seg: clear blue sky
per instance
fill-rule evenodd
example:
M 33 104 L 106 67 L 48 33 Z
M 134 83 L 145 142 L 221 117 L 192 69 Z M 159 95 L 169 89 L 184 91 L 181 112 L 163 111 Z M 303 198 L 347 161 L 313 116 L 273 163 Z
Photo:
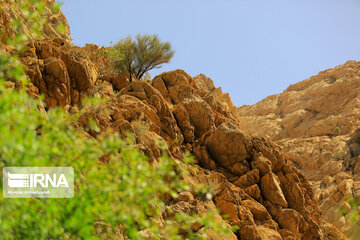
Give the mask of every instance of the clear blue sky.
M 165 65 L 160 69 L 149 72 L 153 77 L 161 72 L 181 68 L 193 76 L 202 72 L 214 80 L 215 85 L 230 93 L 235 105 L 253 104 L 267 96 L 281 92 L 291 84 L 305 79 L 321 71 L 344 63 L 348 60 L 360 60 L 360 0 L 222 0 L 62 0 L 63 5 L 62 9 L 68 19 L 74 44 L 81 46 L 87 43 L 93 43 L 102 46 L 107 46 L 123 37 L 140 33 L 158 34 L 161 39 L 170 41 L 176 52 L 171 63 Z

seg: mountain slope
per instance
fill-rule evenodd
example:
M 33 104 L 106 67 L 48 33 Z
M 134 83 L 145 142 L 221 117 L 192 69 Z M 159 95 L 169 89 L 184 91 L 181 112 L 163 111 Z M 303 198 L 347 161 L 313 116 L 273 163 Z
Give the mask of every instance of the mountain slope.
M 344 200 L 348 196 L 360 198 L 357 157 L 358 141 L 355 135 L 350 143 L 349 140 L 360 126 L 359 118 L 360 114 L 360 62 L 349 61 L 343 65 L 323 71 L 317 75 L 288 87 L 283 93 L 270 96 L 252 106 L 242 106 L 237 109 L 239 114 L 240 128 L 252 134 L 266 134 L 276 141 L 293 160 L 311 182 L 315 192 L 315 196 L 325 217 L 347 233 L 352 223 L 337 213 L 340 206 L 350 208 Z
M 205 206 L 211 204 L 230 217 L 226 220 L 229 224 L 240 226 L 235 235 L 240 239 L 341 239 L 342 237 L 335 227 L 323 221 L 309 184 L 304 176 L 292 165 L 290 160 L 269 138 L 248 136 L 239 129 L 239 119 L 229 96 L 213 86 L 212 81 L 203 75 L 192 78 L 181 69 L 161 74 L 149 82 L 135 81 L 129 84 L 125 78 L 109 75 L 106 59 L 101 55 L 101 49 L 93 44 L 82 48 L 66 44 L 61 39 L 45 40 L 29 43 L 27 49 L 20 53 L 20 59 L 26 67 L 33 84 L 29 85 L 29 92 L 35 96 L 40 93 L 45 95 L 46 108 L 60 105 L 72 113 L 82 113 L 76 127 L 88 129 L 90 115 L 103 131 L 109 128 L 125 137 L 128 130 L 135 136 L 137 146 L 154 161 L 162 154 L 157 147 L 157 142 L 167 142 L 170 154 L 181 161 L 181 155 L 187 150 L 194 154 L 199 164 L 197 173 L 189 177 L 188 181 L 206 185 L 212 179 L 220 184 L 218 191 L 212 201 L 203 202 L 193 193 L 187 193 L 193 196 L 178 202 L 170 202 L 168 207 L 176 207 L 186 211 L 188 204 Z M 100 96 L 108 100 L 99 106 L 81 109 L 80 100 L 85 96 Z M 99 133 L 87 129 L 88 137 L 96 137 Z
M 99 46 L 89 44 L 82 48 L 72 45 L 67 36 L 55 36 L 55 38 L 29 42 L 26 49 L 17 52 L 8 48 L 4 48 L 11 54 L 17 53 L 31 81 L 26 87 L 30 96 L 37 97 L 43 93 L 45 106 L 41 108 L 44 112 L 56 106 L 62 107 L 70 114 L 76 114 L 80 116 L 73 126 L 83 130 L 84 137 L 95 138 L 104 131 L 110 130 L 125 138 L 128 132 L 132 133 L 134 143 L 149 159 L 154 164 L 164 151 L 172 157 L 178 160 L 178 164 L 189 169 L 189 174 L 185 176 L 185 180 L 193 185 L 208 187 L 215 182 L 216 190 L 212 199 L 206 199 L 194 190 L 180 192 L 177 199 L 167 199 L 165 208 L 180 212 L 198 213 L 217 208 L 221 213 L 215 217 L 220 222 L 239 227 L 228 239 L 260 240 L 275 239 L 344 239 L 343 235 L 335 227 L 324 220 L 320 213 L 314 194 L 308 181 L 300 171 L 293 166 L 292 161 L 271 139 L 265 136 L 254 137 L 240 130 L 242 122 L 228 94 L 223 94 L 220 88 L 216 88 L 210 79 L 203 75 L 192 77 L 182 70 L 177 70 L 161 74 L 150 81 L 134 81 L 130 83 L 122 76 L 111 75 L 108 62 Z M 188 166 L 182 162 L 182 156 L 187 150 L 196 157 L 196 163 Z M 104 101 L 96 105 L 85 105 L 85 97 L 100 96 Z M 18 83 L 10 80 L 5 84 L 10 88 L 18 88 Z M 99 126 L 99 131 L 92 130 L 90 118 Z M 167 143 L 168 149 L 159 149 L 159 143 Z M 172 215 L 164 211 L 162 218 L 168 220 Z M 193 232 L 201 231 L 202 226 L 194 226 Z M 107 164 L 112 164 L 104 157 L 101 161 Z

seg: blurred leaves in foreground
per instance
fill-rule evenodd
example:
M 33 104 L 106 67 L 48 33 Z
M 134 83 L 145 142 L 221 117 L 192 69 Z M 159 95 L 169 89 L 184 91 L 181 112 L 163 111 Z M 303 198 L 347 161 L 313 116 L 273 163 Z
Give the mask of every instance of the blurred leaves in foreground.
M 181 180 L 182 174 L 174 160 L 165 155 L 160 158 L 155 166 L 150 165 L 145 156 L 143 156 L 130 140 L 121 140 L 117 134 L 106 132 L 95 139 L 84 137 L 82 132 L 69 124 L 69 117 L 62 109 L 54 108 L 45 113 L 39 110 L 43 104 L 41 99 L 33 99 L 26 94 L 26 77 L 23 68 L 16 57 L 0 51 L 0 167 L 11 166 L 72 166 L 75 172 L 75 197 L 68 199 L 11 199 L 0 196 L 0 239 L 184 239 L 200 239 L 206 236 L 208 228 L 222 236 L 228 231 L 224 225 L 214 221 L 214 211 L 201 215 L 178 213 L 171 219 L 165 220 L 161 217 L 166 203 L 160 196 L 169 195 L 175 198 L 179 191 L 188 189 L 187 184 Z M 27 21 L 32 22 L 31 27 L 35 33 L 41 32 L 44 25 L 44 21 L 36 22 L 44 8 L 47 1 L 35 0 L 20 1 L 21 8 Z M 27 39 L 14 22 L 13 26 L 17 31 L 17 38 L 9 39 L 8 43 L 19 49 L 25 44 Z M 203 225 L 201 234 L 193 231 L 192 227 L 195 223 Z M 5 83 L 11 81 L 21 84 L 15 89 L 11 88 Z M 109 160 L 109 164 L 100 164 L 98 160 L 105 157 Z M 1 191 L 3 186 L 1 181 L 0 185 Z M 2 170 L 0 176 L 2 182 Z

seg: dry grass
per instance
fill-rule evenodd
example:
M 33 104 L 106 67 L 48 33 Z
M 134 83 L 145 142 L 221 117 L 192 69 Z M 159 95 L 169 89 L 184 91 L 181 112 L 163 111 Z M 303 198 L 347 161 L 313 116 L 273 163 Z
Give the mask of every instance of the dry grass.
M 211 200 L 213 196 L 217 195 L 219 192 L 220 184 L 218 180 L 216 179 L 207 179 L 206 182 L 201 182 L 193 183 L 190 185 L 191 189 L 192 194 L 193 192 L 194 197 L 197 197 L 203 200 Z

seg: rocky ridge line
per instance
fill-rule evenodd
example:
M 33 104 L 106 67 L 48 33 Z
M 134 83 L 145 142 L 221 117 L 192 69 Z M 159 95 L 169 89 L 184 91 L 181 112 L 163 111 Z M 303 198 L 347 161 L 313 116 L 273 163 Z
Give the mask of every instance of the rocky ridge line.
M 276 141 L 291 158 L 296 165 L 308 178 L 314 190 L 315 197 L 325 218 L 336 225 L 340 229 L 349 235 L 353 232 L 351 220 L 338 213 L 341 207 L 345 209 L 344 214 L 348 213 L 351 207 L 346 200 L 348 196 L 360 199 L 359 177 L 360 165 L 358 158 L 360 146 L 359 131 L 357 130 L 360 126 L 359 118 L 360 112 L 360 62 L 349 61 L 343 65 L 323 71 L 318 74 L 303 81 L 289 86 L 283 93 L 270 96 L 251 106 L 242 106 L 238 108 L 240 128 L 251 134 L 266 134 Z
M 35 96 L 40 93 L 44 94 L 47 108 L 61 106 L 71 113 L 83 111 L 77 126 L 87 129 L 88 120 L 91 115 L 102 131 L 110 128 L 124 136 L 127 130 L 134 134 L 139 149 L 155 160 L 161 154 L 157 147 L 157 142 L 162 141 L 168 143 L 170 154 L 178 159 L 185 150 L 189 150 L 195 155 L 200 167 L 197 173 L 189 177 L 188 181 L 208 183 L 212 178 L 219 182 L 219 191 L 212 201 L 205 201 L 190 193 L 181 193 L 187 196 L 183 201 L 168 202 L 169 206 L 185 212 L 191 209 L 198 212 L 215 207 L 219 209 L 221 213 L 229 216 L 228 223 L 240 227 L 236 234 L 238 239 L 341 239 L 342 235 L 330 224 L 323 221 L 319 212 L 310 186 L 306 179 L 291 163 L 289 159 L 276 144 L 266 137 L 252 137 L 240 130 L 237 114 L 229 96 L 214 87 L 211 80 L 202 74 L 193 78 L 181 70 L 167 72 L 155 77 L 151 82 L 135 81 L 129 84 L 126 78 L 114 76 L 108 73 L 106 59 L 102 57 L 100 48 L 94 45 L 88 45 L 83 48 L 70 45 L 58 38 L 53 40 L 46 39 L 29 43 L 27 49 L 20 53 L 20 59 L 23 63 L 32 82 L 28 87 L 29 92 Z M 108 101 L 97 107 L 81 109 L 80 98 L 91 95 L 101 96 Z M 88 137 L 96 137 L 98 133 L 88 130 Z
M 57 106 L 63 107 L 70 113 L 82 113 L 76 127 L 84 129 L 84 133 L 88 138 L 96 137 L 99 133 L 88 129 L 89 119 L 91 115 L 102 131 L 110 128 L 124 137 L 127 130 L 134 135 L 137 147 L 154 161 L 162 154 L 156 145 L 160 141 L 166 142 L 169 147 L 169 154 L 181 162 L 181 155 L 187 150 L 194 154 L 198 163 L 194 167 L 198 169 L 185 177 L 188 182 L 207 184 L 211 181 L 216 181 L 219 186 L 213 200 L 205 200 L 191 192 L 181 192 L 179 198 L 167 201 L 167 207 L 179 211 L 200 213 L 215 208 L 220 210 L 221 215 L 229 215 L 225 221 L 219 214 L 217 219 L 239 227 L 235 234 L 227 239 L 282 239 L 286 240 L 299 239 L 343 239 L 342 234 L 332 225 L 324 221 L 318 209 L 313 192 L 307 180 L 292 164 L 290 158 L 281 151 L 280 147 L 265 136 L 253 137 L 240 130 L 240 120 L 228 94 L 223 94 L 221 89 L 215 87 L 210 79 L 203 74 L 192 78 L 182 70 L 167 72 L 155 77 L 152 81 L 135 81 L 130 84 L 125 77 L 111 75 L 107 61 L 98 46 L 89 44 L 82 48 L 72 45 L 67 39 L 55 38 L 30 42 L 25 50 L 18 53 L 21 61 L 25 67 L 31 83 L 27 85 L 28 93 L 35 97 L 44 94 L 46 106 L 45 110 Z M 107 100 L 99 106 L 93 107 L 82 107 L 81 99 L 88 96 L 99 96 Z M 6 86 L 13 88 L 17 87 L 17 82 L 9 81 Z M 13 49 L 5 48 L 9 53 L 15 53 Z M 194 231 L 201 230 L 195 227 Z

